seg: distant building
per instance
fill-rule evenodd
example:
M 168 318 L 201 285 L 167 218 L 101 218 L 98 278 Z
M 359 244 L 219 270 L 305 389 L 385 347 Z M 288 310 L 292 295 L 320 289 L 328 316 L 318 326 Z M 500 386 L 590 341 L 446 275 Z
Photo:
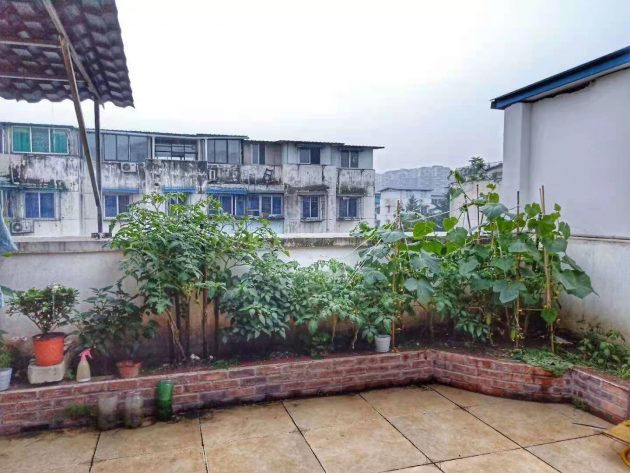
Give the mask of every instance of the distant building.
M 401 210 L 404 210 L 412 196 L 421 204 L 425 209 L 432 206 L 432 189 L 394 188 L 386 188 L 377 193 L 377 200 L 379 203 L 377 207 L 376 220 L 377 225 L 387 224 L 395 221 L 398 203 L 400 201 Z
M 444 195 L 448 193 L 450 168 L 438 164 L 433 166 L 422 167 L 411 169 L 402 169 L 387 171 L 383 173 L 377 173 L 376 178 L 376 192 L 386 188 L 419 189 L 430 189 L 434 195 Z
M 348 145 L 344 143 L 282 140 L 276 141 L 254 140 L 238 135 L 188 134 L 111 130 L 101 132 L 101 188 L 104 219 L 110 220 L 147 193 L 182 193 L 188 202 L 195 202 L 208 196 L 217 197 L 225 211 L 234 215 L 267 218 L 278 233 L 349 232 L 360 220 L 374 224 L 375 202 L 373 151 L 381 147 Z M 85 160 L 75 127 L 42 124 L 0 123 L 0 206 L 3 218 L 10 219 L 12 233 L 39 236 L 88 235 L 96 230 L 96 211 Z M 95 157 L 94 132 L 89 132 L 90 147 Z

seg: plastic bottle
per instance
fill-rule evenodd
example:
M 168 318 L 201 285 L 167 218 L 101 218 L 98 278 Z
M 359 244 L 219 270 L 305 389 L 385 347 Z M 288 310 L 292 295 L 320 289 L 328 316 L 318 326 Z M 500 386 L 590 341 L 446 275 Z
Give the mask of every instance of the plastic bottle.
M 76 379 L 78 383 L 90 381 L 91 377 L 91 372 L 89 363 L 87 357 L 92 358 L 91 349 L 89 348 L 82 351 L 79 355 L 81 359 L 78 365 Z

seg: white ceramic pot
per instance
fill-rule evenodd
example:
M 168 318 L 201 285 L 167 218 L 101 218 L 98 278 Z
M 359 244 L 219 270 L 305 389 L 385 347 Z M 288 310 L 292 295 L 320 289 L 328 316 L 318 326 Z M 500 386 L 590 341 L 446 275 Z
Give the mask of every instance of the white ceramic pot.
M 376 335 L 375 340 L 376 352 L 381 353 L 386 353 L 390 351 L 390 347 L 391 337 L 390 335 Z
M 2 368 L 4 369 L 0 369 L 0 391 L 3 391 L 8 389 L 9 387 L 12 374 L 12 368 Z

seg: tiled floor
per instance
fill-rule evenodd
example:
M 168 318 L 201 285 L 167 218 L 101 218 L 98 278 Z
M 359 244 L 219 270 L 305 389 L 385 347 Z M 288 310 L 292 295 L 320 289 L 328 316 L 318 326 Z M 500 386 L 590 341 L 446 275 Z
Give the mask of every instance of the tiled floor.
M 50 432 L 26 437 L 0 438 L 0 473 L 46 472 L 93 473 L 133 472 L 138 473 L 312 473 L 362 473 L 394 471 L 398 473 L 591 473 L 595 472 L 620 473 L 628 471 L 617 454 L 623 446 L 599 433 L 610 424 L 569 405 L 532 403 L 490 397 L 439 385 L 370 391 L 360 394 L 298 400 L 210 411 L 197 418 L 166 424 L 156 424 L 136 430 Z

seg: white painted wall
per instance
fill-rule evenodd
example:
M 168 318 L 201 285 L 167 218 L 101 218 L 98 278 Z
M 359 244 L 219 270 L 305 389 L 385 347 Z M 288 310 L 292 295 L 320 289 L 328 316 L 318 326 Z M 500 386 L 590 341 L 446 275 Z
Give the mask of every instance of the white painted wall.
M 555 202 L 562 206 L 562 218 L 571 225 L 573 235 L 596 237 L 570 240 L 569 251 L 591 276 L 593 284 L 600 296 L 590 296 L 582 302 L 570 297 L 563 306 L 563 322 L 573 327 L 576 321 L 584 316 L 590 321 L 600 321 L 604 327 L 619 329 L 630 341 L 630 293 L 627 288 L 630 264 L 630 85 L 630 70 L 623 70 L 597 79 L 583 89 L 540 100 L 530 104 L 515 104 L 505 109 L 503 178 L 501 190 L 502 200 L 511 206 L 515 203 L 516 191 L 520 190 L 522 203 L 539 200 L 539 188 L 544 184 L 547 205 L 550 210 Z

